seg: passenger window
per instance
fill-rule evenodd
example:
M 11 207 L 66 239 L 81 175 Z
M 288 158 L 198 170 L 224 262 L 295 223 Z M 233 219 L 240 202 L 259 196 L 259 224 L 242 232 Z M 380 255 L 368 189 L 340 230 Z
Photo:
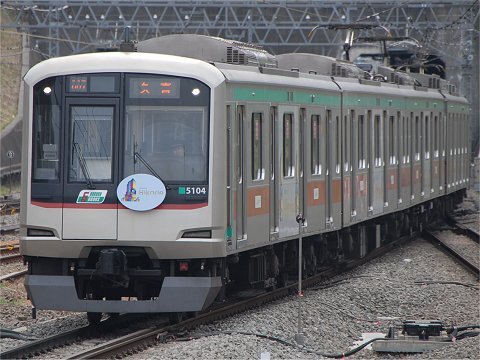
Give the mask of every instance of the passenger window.
M 293 122 L 293 114 L 284 114 L 283 121 L 283 173 L 284 177 L 289 177 L 294 176 L 293 147 L 293 128 L 292 130 Z
M 414 144 L 415 148 L 414 154 L 415 152 L 415 161 L 421 160 L 420 159 L 420 146 L 421 136 L 420 121 L 418 116 L 415 116 L 415 140 Z
M 358 164 L 358 168 L 361 169 L 365 169 L 365 154 L 364 147 L 365 143 L 364 139 L 365 129 L 365 119 L 364 115 L 359 115 L 358 120 L 358 160 L 359 158 Z
M 336 116 L 335 121 L 335 129 L 336 135 L 335 137 L 336 141 L 335 162 L 335 170 L 338 175 L 340 172 L 340 166 L 341 146 L 341 125 L 340 120 L 338 116 Z
M 425 118 L 425 159 L 429 159 L 430 157 L 430 119 L 427 115 Z
M 395 118 L 394 116 L 390 116 L 389 121 L 389 140 L 388 138 L 389 144 L 389 155 L 388 153 L 389 159 L 389 164 L 391 165 L 395 165 L 396 160 L 395 153 L 395 139 L 394 135 L 395 123 Z
M 379 115 L 375 115 L 374 122 L 374 153 L 375 165 L 376 167 L 381 166 L 381 126 L 380 117 Z
M 252 113 L 252 129 L 251 138 L 252 160 L 252 180 L 261 180 L 264 178 L 263 161 L 262 162 L 263 154 L 262 148 L 263 130 L 263 113 Z
M 319 175 L 322 173 L 321 156 L 320 133 L 320 115 L 312 115 L 311 120 L 311 175 Z

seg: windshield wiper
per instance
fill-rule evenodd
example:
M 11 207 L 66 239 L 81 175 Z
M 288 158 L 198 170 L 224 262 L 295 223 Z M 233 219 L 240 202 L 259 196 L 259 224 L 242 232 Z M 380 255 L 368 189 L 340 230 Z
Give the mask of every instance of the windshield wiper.
M 140 160 L 140 161 L 151 173 L 153 175 L 163 182 L 165 186 L 166 190 L 171 190 L 172 188 L 168 186 L 165 182 L 159 175 L 147 162 L 139 153 L 135 151 L 134 154 L 134 160 L 136 163 L 136 159 Z
M 78 143 L 74 142 L 73 145 L 74 150 L 76 154 L 83 174 L 86 181 L 87 187 L 90 189 L 94 189 L 96 188 L 92 181 L 85 158 L 84 159 L 83 153 Z

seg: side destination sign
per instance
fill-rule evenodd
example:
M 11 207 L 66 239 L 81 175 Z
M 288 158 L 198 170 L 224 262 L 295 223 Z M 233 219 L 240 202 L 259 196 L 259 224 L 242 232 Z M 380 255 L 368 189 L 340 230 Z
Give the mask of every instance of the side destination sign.
M 117 187 L 117 199 L 126 207 L 135 211 L 147 211 L 155 208 L 163 202 L 166 196 L 166 187 L 160 179 L 148 174 L 133 174 L 123 179 Z
M 107 190 L 81 190 L 77 198 L 76 203 L 81 204 L 100 204 L 104 202 L 107 194 Z

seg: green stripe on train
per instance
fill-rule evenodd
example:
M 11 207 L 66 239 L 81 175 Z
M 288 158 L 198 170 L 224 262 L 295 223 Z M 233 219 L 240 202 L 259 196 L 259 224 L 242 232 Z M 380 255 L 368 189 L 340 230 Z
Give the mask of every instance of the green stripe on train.
M 289 93 L 292 94 L 292 93 L 286 90 L 279 90 L 255 88 L 233 88 L 233 101 L 247 101 L 270 102 L 303 104 L 327 106 L 340 106 L 341 101 L 340 96 L 317 93 L 297 92 L 293 91 L 293 98 L 289 101 Z

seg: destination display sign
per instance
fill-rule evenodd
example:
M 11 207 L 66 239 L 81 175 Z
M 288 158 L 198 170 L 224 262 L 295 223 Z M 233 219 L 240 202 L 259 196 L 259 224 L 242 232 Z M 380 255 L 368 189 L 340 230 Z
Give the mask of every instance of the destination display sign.
M 129 98 L 151 98 L 155 99 L 168 98 L 177 99 L 180 95 L 180 79 L 170 78 L 134 77 L 129 79 Z

